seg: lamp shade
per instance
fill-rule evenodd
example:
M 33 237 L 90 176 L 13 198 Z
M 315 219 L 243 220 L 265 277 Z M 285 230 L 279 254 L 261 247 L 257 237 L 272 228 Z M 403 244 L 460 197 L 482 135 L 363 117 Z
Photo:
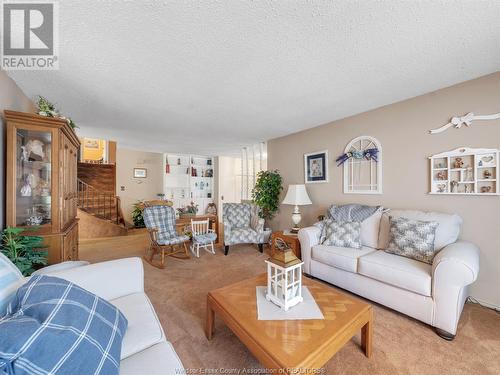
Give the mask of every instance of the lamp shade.
M 312 203 L 307 193 L 305 185 L 301 184 L 289 185 L 287 193 L 282 203 L 284 204 L 297 205 L 308 205 Z

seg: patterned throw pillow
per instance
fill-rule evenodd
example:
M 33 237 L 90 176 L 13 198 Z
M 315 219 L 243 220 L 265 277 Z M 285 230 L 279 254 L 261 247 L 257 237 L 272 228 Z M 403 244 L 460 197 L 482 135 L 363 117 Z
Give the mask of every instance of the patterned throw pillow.
M 320 232 L 319 239 L 319 243 L 322 244 L 325 239 L 325 224 L 327 220 L 325 219 L 324 219 L 313 224 L 314 227 L 318 228 Z
M 390 238 L 388 247 L 385 251 L 389 253 L 395 254 L 430 264 L 435 256 L 434 246 L 434 242 L 436 230 L 439 224 L 433 221 L 422 221 L 409 219 L 401 217 L 395 217 L 389 216 L 390 226 Z
M 322 245 L 333 246 L 359 249 L 362 247 L 360 234 L 361 232 L 361 226 L 360 222 L 338 222 L 328 219 L 325 224 L 325 228 L 324 233 L 325 239 Z

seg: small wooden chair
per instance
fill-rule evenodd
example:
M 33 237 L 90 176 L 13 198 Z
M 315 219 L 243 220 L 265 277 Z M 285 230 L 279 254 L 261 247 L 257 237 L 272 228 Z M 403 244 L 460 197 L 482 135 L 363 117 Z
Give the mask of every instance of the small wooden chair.
M 143 211 L 144 222 L 148 230 L 150 237 L 150 246 L 146 251 L 144 258 L 150 264 L 158 268 L 164 268 L 165 264 L 165 256 L 169 256 L 180 259 L 186 259 L 190 258 L 186 244 L 189 240 L 188 236 L 176 233 L 175 224 L 175 211 L 173 207 L 162 205 L 156 205 L 152 206 L 146 206 Z M 153 262 L 155 254 L 160 254 L 160 262 Z
M 191 220 L 192 241 L 191 250 L 197 257 L 201 256 L 199 254 L 200 247 L 213 254 L 215 254 L 214 246 L 214 242 L 217 238 L 217 235 L 214 230 L 209 228 L 209 219 L 204 220 L 197 220 L 199 221 Z

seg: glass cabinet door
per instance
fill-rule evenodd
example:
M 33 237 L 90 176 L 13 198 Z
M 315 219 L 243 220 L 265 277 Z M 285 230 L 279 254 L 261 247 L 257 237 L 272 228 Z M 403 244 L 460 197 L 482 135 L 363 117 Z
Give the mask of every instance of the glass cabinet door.
M 48 226 L 52 224 L 52 145 L 53 139 L 51 130 L 44 131 L 16 128 L 16 201 L 15 214 L 16 226 Z

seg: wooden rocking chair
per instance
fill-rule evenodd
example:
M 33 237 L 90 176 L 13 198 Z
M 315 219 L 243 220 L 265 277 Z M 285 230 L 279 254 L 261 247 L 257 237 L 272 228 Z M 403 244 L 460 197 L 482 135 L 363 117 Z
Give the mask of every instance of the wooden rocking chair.
M 163 205 L 157 205 L 153 206 L 145 206 L 143 213 L 144 221 L 150 236 L 150 244 L 143 259 L 153 266 L 162 269 L 165 267 L 165 257 L 168 256 L 180 259 L 190 259 L 186 243 L 190 240 L 188 236 L 176 233 L 175 224 L 175 212 L 172 207 Z M 160 261 L 153 261 L 156 254 L 160 255 Z

